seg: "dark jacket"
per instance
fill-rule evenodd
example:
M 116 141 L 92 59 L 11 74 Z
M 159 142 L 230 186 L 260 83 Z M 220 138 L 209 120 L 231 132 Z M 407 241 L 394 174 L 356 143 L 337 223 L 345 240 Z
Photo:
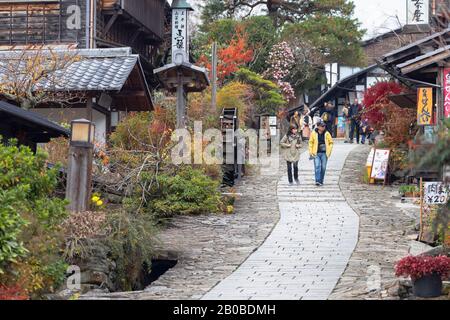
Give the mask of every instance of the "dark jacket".
M 352 119 L 356 120 L 360 120 L 360 114 L 362 110 L 362 106 L 359 104 L 353 104 L 350 106 L 349 113 L 349 118 Z

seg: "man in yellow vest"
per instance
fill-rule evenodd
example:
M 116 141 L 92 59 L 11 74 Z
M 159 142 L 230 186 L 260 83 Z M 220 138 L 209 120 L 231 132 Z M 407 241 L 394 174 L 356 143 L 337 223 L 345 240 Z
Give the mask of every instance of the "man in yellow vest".
M 314 159 L 315 172 L 315 176 L 316 186 L 323 186 L 325 174 L 327 166 L 327 162 L 331 155 L 334 143 L 331 134 L 326 129 L 326 125 L 323 120 L 319 120 L 317 124 L 317 128 L 312 132 L 309 143 L 309 152 L 312 159 Z

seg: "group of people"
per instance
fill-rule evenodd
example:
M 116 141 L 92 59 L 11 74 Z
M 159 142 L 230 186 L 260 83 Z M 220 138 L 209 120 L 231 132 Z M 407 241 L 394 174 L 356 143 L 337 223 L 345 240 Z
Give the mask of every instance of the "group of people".
M 323 186 L 328 159 L 330 158 L 333 147 L 333 140 L 331 134 L 327 129 L 326 123 L 321 118 L 314 123 L 309 115 L 309 109 L 305 107 L 301 117 L 298 113 L 293 117 L 288 132 L 281 141 L 281 146 L 284 150 L 284 157 L 287 163 L 288 179 L 290 185 L 295 183 L 299 184 L 299 169 L 300 151 L 303 141 L 309 141 L 309 148 L 310 160 L 314 160 L 315 172 L 315 178 L 316 186 Z
M 365 144 L 367 139 L 371 145 L 373 143 L 372 138 L 373 132 L 373 128 L 369 124 L 367 119 L 363 117 L 363 108 L 358 99 L 355 99 L 353 104 L 349 106 L 344 106 L 343 112 L 345 119 L 345 143 L 354 143 L 355 137 L 357 143 Z

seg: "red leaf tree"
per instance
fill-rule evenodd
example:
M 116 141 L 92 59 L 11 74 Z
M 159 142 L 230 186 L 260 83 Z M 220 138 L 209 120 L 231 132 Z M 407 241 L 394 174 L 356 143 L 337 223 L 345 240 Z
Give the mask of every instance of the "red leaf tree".
M 386 120 L 386 113 L 384 109 L 389 103 L 388 96 L 394 94 L 399 94 L 408 90 L 407 88 L 395 82 L 391 81 L 390 82 L 384 81 L 386 82 L 380 82 L 371 87 L 365 92 L 364 97 L 363 103 L 365 107 L 364 115 L 365 117 L 371 125 L 380 130 Z
M 217 53 L 218 57 L 218 61 L 217 72 L 218 78 L 221 83 L 229 76 L 239 70 L 240 67 L 245 65 L 253 60 L 254 56 L 254 51 L 248 47 L 247 35 L 239 26 L 234 30 L 236 31 L 235 35 L 228 44 L 221 48 L 219 48 Z M 204 55 L 202 55 L 198 62 L 210 70 L 212 69 L 210 59 Z

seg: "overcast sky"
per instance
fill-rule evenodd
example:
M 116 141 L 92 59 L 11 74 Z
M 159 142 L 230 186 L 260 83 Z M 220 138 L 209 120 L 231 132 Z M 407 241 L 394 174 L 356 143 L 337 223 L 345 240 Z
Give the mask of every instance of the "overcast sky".
M 370 38 L 374 35 L 387 32 L 393 29 L 400 27 L 399 22 L 403 25 L 406 20 L 406 0 L 352 0 L 355 4 L 355 16 L 362 24 L 361 28 L 367 29 L 367 33 L 365 38 Z
M 406 20 L 406 0 L 353 0 L 356 6 L 355 13 L 355 17 L 362 23 L 361 27 L 367 30 L 366 39 L 378 34 L 384 33 L 396 28 L 400 27 L 399 23 L 404 24 Z M 198 11 L 199 10 L 198 5 L 202 3 L 202 0 L 188 0 L 191 5 Z M 173 0 L 169 0 L 170 3 Z

